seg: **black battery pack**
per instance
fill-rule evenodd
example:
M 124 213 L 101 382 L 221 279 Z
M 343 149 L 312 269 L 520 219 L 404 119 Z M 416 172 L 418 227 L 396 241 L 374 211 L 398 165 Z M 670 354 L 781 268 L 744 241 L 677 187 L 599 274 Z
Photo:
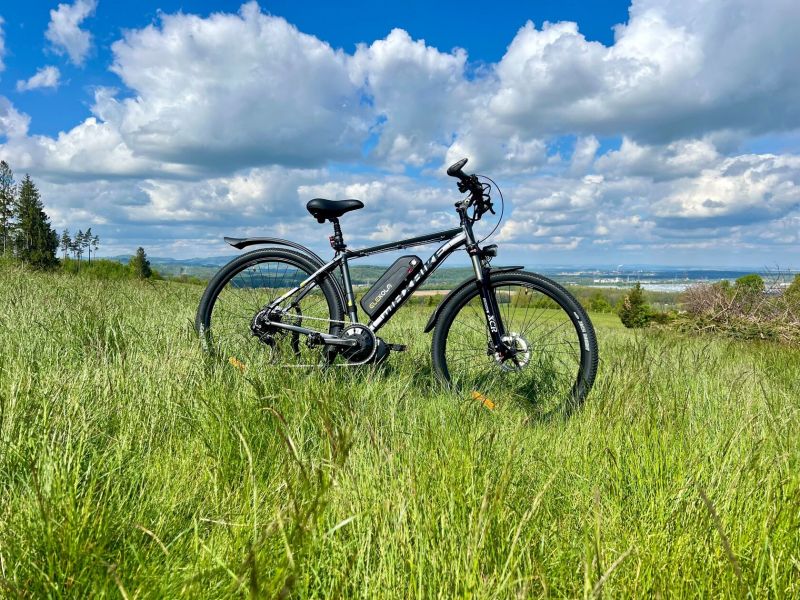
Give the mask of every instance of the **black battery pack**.
M 418 256 L 403 256 L 394 262 L 361 299 L 360 304 L 366 314 L 372 319 L 386 308 L 397 296 L 412 278 L 418 273 L 422 266 L 422 262 Z

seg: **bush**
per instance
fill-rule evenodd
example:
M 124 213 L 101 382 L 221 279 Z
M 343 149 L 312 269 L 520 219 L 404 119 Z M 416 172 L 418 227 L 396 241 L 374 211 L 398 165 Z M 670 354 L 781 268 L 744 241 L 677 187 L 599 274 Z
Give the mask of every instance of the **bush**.
M 672 323 L 677 317 L 677 313 L 670 311 L 661 312 L 659 311 L 653 311 L 649 316 L 649 323 L 661 325 L 666 325 Z
M 128 279 L 132 276 L 127 266 L 116 261 L 104 259 L 93 259 L 91 263 L 84 261 L 80 261 L 69 258 L 61 259 L 61 268 L 63 272 L 78 275 L 92 277 L 100 279 L 117 280 Z
M 587 305 L 588 310 L 595 312 L 608 313 L 613 312 L 613 307 L 606 297 L 599 291 L 597 291 L 592 294 L 588 300 Z
M 623 324 L 628 328 L 641 328 L 647 326 L 652 316 L 652 310 L 645 300 L 644 291 L 638 281 L 633 288 L 624 296 L 618 308 L 618 314 Z
M 777 284 L 772 284 L 768 290 L 763 279 L 757 275 L 748 275 L 738 279 L 732 287 L 725 282 L 690 286 L 684 293 L 681 300 L 686 314 L 676 320 L 675 326 L 684 331 L 720 333 L 738 339 L 773 340 L 788 344 L 800 344 L 800 282 L 797 278 L 782 294 L 778 293 Z
M 738 293 L 742 293 L 751 296 L 756 296 L 763 293 L 765 290 L 765 284 L 763 278 L 757 274 L 748 274 L 737 279 L 735 283 L 734 290 Z
M 788 303 L 793 307 L 800 310 L 800 274 L 797 274 L 791 284 L 787 288 L 784 293 L 784 295 Z

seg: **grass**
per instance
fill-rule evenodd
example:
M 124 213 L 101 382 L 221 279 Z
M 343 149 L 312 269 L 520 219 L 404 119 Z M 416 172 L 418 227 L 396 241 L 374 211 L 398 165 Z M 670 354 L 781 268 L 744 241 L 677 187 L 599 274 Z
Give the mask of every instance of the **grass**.
M 23 272 L 7 267 L 0 271 L 0 597 L 226 598 L 231 597 L 627 597 L 631 596 L 792 598 L 800 596 L 800 426 L 800 352 L 773 345 L 623 330 L 614 316 L 594 315 L 602 355 L 598 380 L 584 410 L 567 422 L 535 422 L 519 409 L 501 404 L 492 412 L 470 398 L 455 397 L 433 386 L 429 355 L 430 335 L 420 333 L 430 308 L 404 309 L 384 331 L 389 342 L 409 341 L 409 353 L 393 355 L 384 369 L 252 372 L 204 356 L 190 326 L 201 288 L 164 282 L 110 281 Z

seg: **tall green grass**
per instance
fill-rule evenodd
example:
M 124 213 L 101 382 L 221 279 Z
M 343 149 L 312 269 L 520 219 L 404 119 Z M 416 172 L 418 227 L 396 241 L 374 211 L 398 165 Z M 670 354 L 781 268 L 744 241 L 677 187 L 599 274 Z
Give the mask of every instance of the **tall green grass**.
M 283 370 L 255 372 L 205 358 L 190 326 L 201 288 L 161 282 L 107 281 L 4 269 L 0 273 L 0 597 L 63 597 L 192 598 L 265 597 L 644 597 L 800 597 L 800 428 L 800 353 L 780 347 L 621 329 L 615 316 L 595 316 L 602 355 L 599 378 L 584 410 L 566 422 L 539 422 L 519 406 L 499 405 L 492 412 L 473 400 L 448 394 L 432 383 L 428 335 L 421 333 L 429 307 L 405 308 L 384 331 L 384 338 L 411 346 L 381 369 Z

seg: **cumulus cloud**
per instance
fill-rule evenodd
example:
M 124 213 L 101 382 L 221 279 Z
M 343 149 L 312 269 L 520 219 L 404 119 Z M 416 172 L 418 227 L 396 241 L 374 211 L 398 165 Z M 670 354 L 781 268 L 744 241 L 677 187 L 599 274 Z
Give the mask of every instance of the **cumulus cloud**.
M 714 168 L 707 169 L 695 177 L 676 182 L 673 190 L 662 200 L 655 204 L 655 216 L 665 224 L 676 226 L 740 225 L 782 217 L 800 207 L 800 156 L 744 155 L 721 160 Z
M 134 95 L 121 100 L 108 93 L 98 96 L 93 110 L 97 116 L 118 130 L 125 143 L 138 153 L 160 160 L 231 170 L 259 164 L 314 165 L 334 157 L 343 160 L 358 158 L 366 130 L 360 92 L 350 79 L 345 55 L 316 38 L 302 33 L 283 19 L 263 14 L 254 2 L 243 6 L 238 14 L 214 14 L 206 18 L 183 14 L 163 15 L 160 24 L 129 32 L 112 46 L 114 61 L 112 69 Z
M 458 48 L 451 53 L 443 53 L 425 44 L 424 40 L 414 40 L 403 30 L 395 29 L 387 37 L 368 46 L 361 44 L 348 62 L 353 80 L 368 94 L 376 116 L 380 121 L 373 131 L 379 138 L 374 154 L 392 164 L 421 166 L 433 158 L 442 159 L 452 136 L 470 110 L 470 97 L 475 89 L 465 78 L 466 52 Z
M 636 0 L 631 7 L 629 23 L 615 27 L 615 43 L 609 47 L 585 39 L 574 23 L 546 23 L 539 30 L 530 22 L 519 31 L 496 69 L 498 84 L 489 102 L 490 112 L 501 125 L 516 127 L 534 136 L 549 133 L 627 134 L 641 139 L 663 141 L 727 128 L 742 129 L 752 133 L 775 130 L 800 123 L 800 62 L 777 58 L 800 55 L 800 39 L 795 35 L 794 25 L 800 18 L 800 4 L 790 0 L 775 0 L 768 11 L 750 1 L 708 2 Z
M 71 62 L 78 66 L 83 65 L 91 49 L 92 37 L 91 33 L 79 27 L 83 21 L 94 13 L 97 6 L 97 0 L 75 0 L 74 4 L 62 3 L 55 9 L 50 10 L 50 21 L 44 36 L 50 43 L 54 51 L 60 54 L 66 54 Z
M 57 88 L 60 83 L 60 73 L 59 69 L 53 66 L 47 66 L 37 70 L 35 74 L 27 80 L 19 80 L 16 85 L 17 91 L 27 91 L 44 88 Z
M 618 175 L 645 176 L 658 180 L 671 179 L 679 177 L 697 175 L 704 169 L 712 166 L 718 162 L 720 156 L 714 144 L 707 139 L 688 139 L 680 140 L 663 145 L 642 145 L 626 137 L 618 150 L 608 152 L 598 159 L 595 166 L 600 171 Z

